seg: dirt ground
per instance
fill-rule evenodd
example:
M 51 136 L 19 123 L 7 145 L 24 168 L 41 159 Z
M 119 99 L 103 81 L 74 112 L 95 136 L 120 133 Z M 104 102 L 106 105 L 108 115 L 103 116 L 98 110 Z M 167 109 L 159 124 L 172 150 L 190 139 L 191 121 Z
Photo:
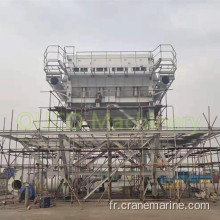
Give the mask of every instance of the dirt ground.
M 78 219 L 76 220 L 85 219 L 97 220 L 99 219 L 106 220 L 110 219 L 113 220 L 120 219 L 118 220 L 149 219 L 155 219 L 153 220 L 161 219 L 165 219 L 173 220 L 171 219 L 186 220 L 184 219 L 191 220 L 189 219 L 198 220 L 215 220 L 220 219 L 220 207 L 219 203 L 210 206 L 210 210 L 110 210 L 109 205 L 105 204 L 87 203 L 83 204 L 83 208 L 82 209 L 76 204 L 72 206 L 70 203 L 58 202 L 55 207 L 45 208 L 39 208 L 33 205 L 30 210 L 26 210 L 23 204 L 10 205 L 4 207 L 0 206 L 0 219 L 3 220 L 25 220 L 29 219 L 34 220 L 55 220 Z

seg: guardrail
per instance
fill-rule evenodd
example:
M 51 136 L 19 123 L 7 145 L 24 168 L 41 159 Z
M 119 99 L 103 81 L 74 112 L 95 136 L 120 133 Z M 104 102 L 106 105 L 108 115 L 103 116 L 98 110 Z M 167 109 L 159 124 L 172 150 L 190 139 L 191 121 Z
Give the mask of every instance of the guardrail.
M 56 73 L 60 74 L 64 73 L 64 69 L 69 66 L 67 65 L 72 62 L 73 66 L 77 65 L 74 62 L 74 57 L 82 59 L 93 59 L 93 57 L 98 55 L 102 55 L 104 57 L 96 57 L 96 59 L 106 59 L 106 65 L 107 63 L 108 55 L 118 55 L 118 59 L 132 58 L 128 55 L 133 55 L 134 59 L 139 58 L 146 58 L 146 55 L 150 57 L 154 60 L 154 64 L 153 71 L 163 74 L 172 74 L 176 71 L 177 67 L 177 63 L 176 52 L 171 44 L 161 44 L 152 51 L 93 51 L 87 52 L 89 51 L 83 51 L 74 53 L 74 46 L 65 46 L 64 49 L 57 45 L 51 45 L 47 47 L 44 56 L 44 69 L 46 73 L 52 73 L 50 74 Z M 117 59 L 112 57 L 111 57 L 111 59 Z M 73 60 L 70 60 L 70 56 L 71 58 Z
M 154 60 L 154 71 L 162 74 L 166 73 L 166 74 L 170 73 L 172 74 L 176 71 L 177 67 L 177 63 L 176 52 L 171 44 L 160 44 L 159 46 L 152 51 Z

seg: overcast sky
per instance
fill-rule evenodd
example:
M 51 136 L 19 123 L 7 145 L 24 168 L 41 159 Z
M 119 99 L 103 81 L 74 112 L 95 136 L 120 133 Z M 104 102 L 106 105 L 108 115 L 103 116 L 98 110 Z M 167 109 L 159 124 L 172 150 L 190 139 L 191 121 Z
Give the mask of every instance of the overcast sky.
M 45 79 L 45 74 L 43 70 L 43 53 L 48 45 L 55 44 L 63 46 L 68 45 L 75 45 L 77 50 L 151 50 L 161 43 L 169 43 L 173 45 L 177 53 L 178 65 L 176 77 L 168 96 L 169 104 L 175 105 L 175 115 L 181 117 L 189 116 L 198 117 L 208 110 L 206 106 L 210 105 L 213 117 L 219 114 L 220 106 L 219 98 L 220 94 L 220 73 L 218 69 L 220 62 L 220 1 L 210 0 L 206 1 L 200 0 L 179 1 L 159 0 L 150 1 L 102 0 L 58 1 L 54 0 L 50 1 L 45 0 L 25 1 L 21 0 L 13 1 L 0 0 L 0 74 L 1 78 L 0 89 L 0 122 L 1 130 L 3 117 L 7 116 L 7 124 L 9 124 L 11 110 L 14 109 L 16 115 L 21 112 L 38 112 L 40 106 L 48 106 L 48 97 L 39 91 L 51 90 Z M 220 118 L 216 125 L 220 126 Z

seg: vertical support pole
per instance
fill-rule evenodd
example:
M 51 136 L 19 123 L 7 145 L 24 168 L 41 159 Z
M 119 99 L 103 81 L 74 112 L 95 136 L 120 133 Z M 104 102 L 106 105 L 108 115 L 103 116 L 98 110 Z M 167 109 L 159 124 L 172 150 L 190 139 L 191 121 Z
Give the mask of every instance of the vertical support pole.
M 21 175 L 22 181 L 21 180 L 22 183 L 22 187 L 24 183 L 24 177 L 23 179 L 24 173 L 24 157 L 25 159 L 24 148 L 22 151 L 22 177 Z
M 157 196 L 157 175 L 156 177 L 157 164 L 158 150 L 160 142 L 160 135 L 155 133 L 154 138 L 151 148 L 153 149 L 150 151 L 151 169 L 151 176 L 152 194 L 153 196 Z M 149 129 L 151 130 L 156 128 L 155 125 L 155 115 L 154 108 L 152 105 L 152 108 L 149 108 Z
M 28 207 L 29 205 L 29 184 L 26 184 L 25 195 L 25 207 Z
M 145 177 L 144 173 L 146 169 L 145 166 L 146 162 L 147 164 L 146 150 L 144 150 L 143 138 L 144 134 L 142 131 L 141 142 L 141 147 L 142 145 L 141 154 L 141 174 L 140 179 L 141 177 L 140 182 L 140 198 L 143 202 L 145 199 L 145 185 L 148 185 L 146 184 L 145 183 Z
M 209 139 L 208 139 L 209 141 L 210 155 L 211 171 L 212 188 L 212 190 L 213 194 L 215 191 L 215 186 L 213 178 L 213 162 L 212 155 L 213 157 L 212 153 L 212 149 L 211 151 L 212 145 L 212 141 L 210 137 L 211 135 L 211 128 L 212 130 L 211 121 L 210 110 L 210 106 L 208 106 L 208 121 L 209 135 Z
M 110 150 L 108 150 L 108 199 L 110 203 L 111 200 L 112 188 L 111 175 L 110 177 L 112 170 L 112 152 L 111 154 Z
M 145 170 L 144 165 L 145 167 L 144 152 L 143 148 L 142 146 L 141 153 L 140 168 L 140 200 L 142 200 L 143 202 L 144 198 L 144 168 Z
M 158 149 L 156 148 L 159 148 L 159 139 L 160 135 L 158 134 L 157 134 L 154 136 L 153 149 L 151 152 L 151 156 L 152 170 L 152 194 L 153 196 L 157 196 L 157 178 L 156 173 L 157 165 Z
M 10 163 L 11 149 L 11 139 L 9 139 L 9 148 L 8 161 L 8 170 L 10 167 Z M 13 126 L 13 119 L 14 111 L 12 110 L 11 118 L 11 122 L 10 131 L 11 133 Z
M 43 188 L 44 180 L 44 172 L 43 168 L 44 170 L 43 165 L 43 158 L 44 160 L 43 155 L 43 151 L 41 154 L 42 158 L 41 169 L 41 199 L 43 195 L 43 191 L 44 187 Z
M 145 199 L 145 186 L 147 186 L 147 183 L 145 181 L 145 177 L 144 173 L 146 169 L 145 165 L 147 164 L 147 151 L 145 150 L 144 149 L 143 137 L 144 135 L 143 130 L 144 128 L 143 124 L 144 126 L 143 117 L 143 108 L 140 108 L 140 116 L 139 116 L 141 120 L 141 124 L 140 128 L 142 128 L 141 145 L 142 146 L 141 153 L 140 168 L 141 172 L 140 181 L 140 198 L 143 202 Z M 139 125 L 140 121 L 138 118 L 138 123 Z M 140 94 L 139 95 L 140 97 Z
M 107 138 L 108 154 L 108 198 L 109 202 L 111 201 L 112 189 L 112 188 L 111 175 L 110 177 L 112 170 L 112 154 L 110 150 L 110 144 L 108 135 L 107 133 Z M 110 111 L 108 107 L 107 109 L 107 132 L 111 129 L 110 124 Z

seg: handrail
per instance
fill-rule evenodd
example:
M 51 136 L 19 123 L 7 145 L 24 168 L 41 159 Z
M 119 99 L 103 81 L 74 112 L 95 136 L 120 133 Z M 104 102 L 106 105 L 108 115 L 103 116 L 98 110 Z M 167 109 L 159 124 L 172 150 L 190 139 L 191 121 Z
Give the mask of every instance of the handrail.
M 85 55 L 86 54 L 90 56 L 90 59 L 92 59 L 94 55 L 106 55 L 102 58 L 96 57 L 96 59 L 107 59 L 110 54 L 114 55 L 114 53 L 115 53 L 121 56 L 124 56 L 124 58 L 129 58 L 129 56 L 127 57 L 125 56 L 130 54 L 135 56 L 135 57 L 142 54 L 144 56 L 148 54 L 149 54 L 151 58 L 155 61 L 154 64 L 160 63 L 158 64 L 160 65 L 153 67 L 161 71 L 169 71 L 169 70 L 173 73 L 174 73 L 177 67 L 177 63 L 176 52 L 171 44 L 159 44 L 154 50 L 150 51 L 82 51 L 74 52 L 75 47 L 71 46 L 66 46 L 62 48 L 58 45 L 48 45 L 44 53 L 44 63 L 45 71 L 48 72 L 53 72 L 58 71 L 62 73 L 60 65 L 60 60 L 64 65 L 65 66 L 66 65 L 68 60 L 67 59 L 68 54 L 73 56 L 73 65 L 77 65 L 78 64 L 74 64 L 74 59 L 81 55 Z M 88 59 L 86 58 L 80 57 L 80 59 Z M 113 59 L 115 58 L 110 58 Z
M 63 49 L 58 45 L 49 45 L 46 49 L 44 53 L 44 66 L 46 66 L 48 62 L 49 58 L 48 57 L 49 54 L 56 54 L 56 57 L 54 57 L 58 60 L 62 61 L 64 63 L 66 60 L 66 51 Z
M 156 59 L 157 59 L 155 63 L 156 64 L 158 63 L 158 66 L 155 66 L 155 69 L 153 70 L 159 69 L 159 70 L 160 73 L 165 72 L 169 72 L 173 73 L 176 71 L 177 67 L 177 63 L 176 52 L 171 44 L 160 44 L 159 46 L 155 48 L 152 52 L 153 54 L 153 58 Z M 166 62 L 168 63 L 163 63 Z

